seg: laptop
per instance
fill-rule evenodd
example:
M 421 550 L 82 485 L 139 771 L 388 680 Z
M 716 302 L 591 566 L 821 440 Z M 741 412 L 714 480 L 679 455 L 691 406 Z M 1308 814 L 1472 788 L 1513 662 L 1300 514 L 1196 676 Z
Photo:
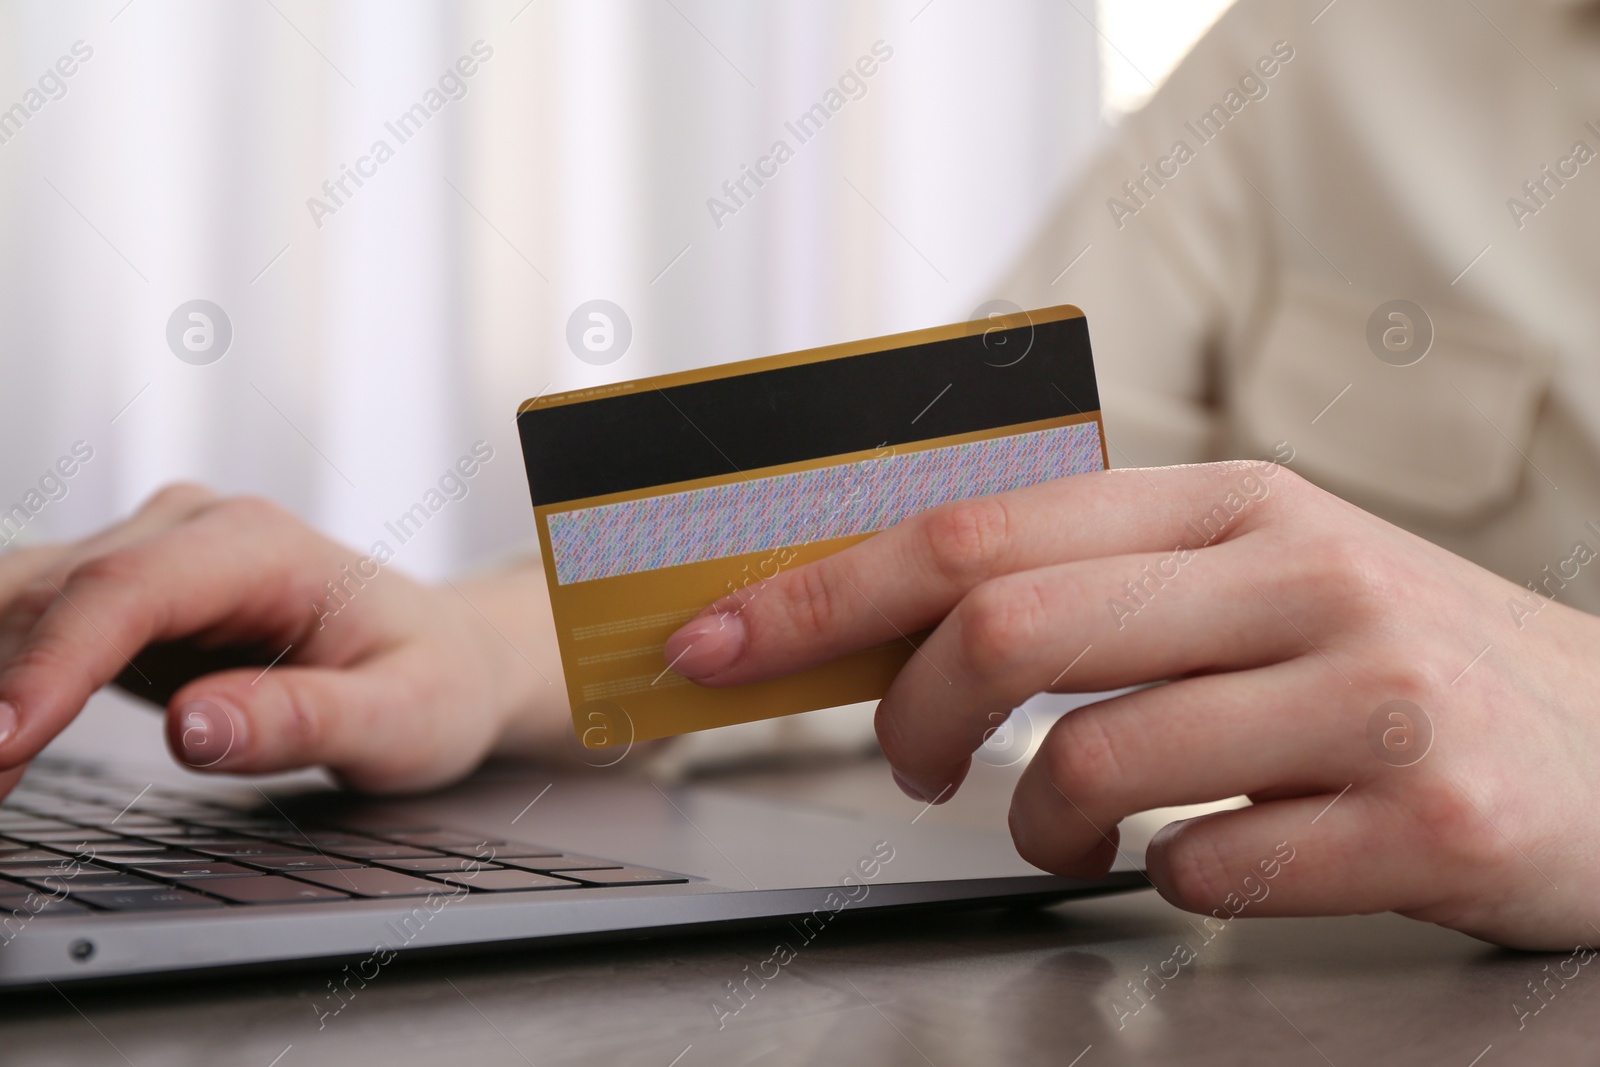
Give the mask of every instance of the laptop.
M 334 974 L 326 1010 L 338 1011 L 337 984 L 367 981 L 399 955 L 496 949 L 535 951 L 572 942 L 683 933 L 742 925 L 781 926 L 789 943 L 810 942 L 846 915 L 956 906 L 1038 904 L 1146 887 L 1144 875 L 1128 868 L 1091 883 L 1043 874 L 1019 858 L 1006 833 L 769 801 L 701 785 L 666 787 L 638 777 L 599 773 L 560 775 L 526 765 L 492 765 L 456 787 L 423 797 L 375 800 L 324 788 L 172 784 L 107 763 L 45 754 L 0 807 L 0 986 L 15 987 L 291 965 L 324 967 Z

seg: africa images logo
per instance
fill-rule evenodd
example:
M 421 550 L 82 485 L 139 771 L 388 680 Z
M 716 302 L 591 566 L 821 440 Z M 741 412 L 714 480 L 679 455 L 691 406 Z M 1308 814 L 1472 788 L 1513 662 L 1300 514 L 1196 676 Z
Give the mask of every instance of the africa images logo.
M 165 333 L 169 348 L 177 358 L 188 364 L 199 366 L 215 363 L 225 355 L 231 344 L 233 330 L 229 317 L 219 305 L 207 300 L 195 299 L 179 305 L 169 316 Z

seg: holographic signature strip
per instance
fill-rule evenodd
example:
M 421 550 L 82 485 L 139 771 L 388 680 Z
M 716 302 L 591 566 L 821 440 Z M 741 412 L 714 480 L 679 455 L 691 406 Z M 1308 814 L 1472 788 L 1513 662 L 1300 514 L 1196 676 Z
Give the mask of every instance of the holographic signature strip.
M 1061 477 L 1104 468 L 1097 422 L 1083 423 L 670 494 L 549 515 L 548 527 L 559 584 L 564 585 L 883 530 L 916 513 L 955 500 L 994 494 Z

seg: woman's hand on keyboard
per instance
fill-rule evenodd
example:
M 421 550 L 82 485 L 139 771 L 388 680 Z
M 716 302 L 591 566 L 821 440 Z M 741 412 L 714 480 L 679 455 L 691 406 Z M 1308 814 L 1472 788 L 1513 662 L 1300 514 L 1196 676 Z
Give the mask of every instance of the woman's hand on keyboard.
M 532 565 L 477 583 L 431 587 L 396 573 L 383 553 L 365 556 L 326 539 L 274 504 L 250 498 L 223 498 L 196 486 L 176 486 L 162 491 L 129 520 L 81 543 L 17 550 L 0 558 L 0 793 L 10 789 L 23 766 L 72 720 L 94 692 L 110 682 L 167 707 L 167 733 L 173 753 L 191 768 L 252 774 L 324 765 L 355 787 L 378 791 L 421 789 L 467 774 L 497 744 L 526 748 L 570 745 L 565 700 L 540 570 Z

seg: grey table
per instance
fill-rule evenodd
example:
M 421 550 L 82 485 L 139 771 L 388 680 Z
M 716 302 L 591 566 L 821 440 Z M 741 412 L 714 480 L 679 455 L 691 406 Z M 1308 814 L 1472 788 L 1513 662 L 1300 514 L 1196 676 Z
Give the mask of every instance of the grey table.
M 1527 983 L 1543 981 L 1560 958 L 1503 952 L 1460 935 L 1392 916 L 1341 919 L 1236 921 L 1207 942 L 1197 921 L 1148 891 L 1030 911 L 944 912 L 882 920 L 864 916 L 831 928 L 719 1030 L 711 1003 L 773 948 L 773 933 L 753 931 L 395 964 L 320 1030 L 313 1006 L 324 995 L 328 969 L 0 997 L 0 1063 L 156 1067 L 465 1064 L 504 1065 L 610 1064 L 649 1067 L 811 1064 L 1055 1064 L 1088 1067 L 1127 1063 L 1479 1065 L 1594 1062 L 1600 1037 L 1600 966 L 1535 1001 Z M 861 809 L 917 813 L 892 787 L 881 762 L 745 774 L 716 785 Z M 926 817 L 1001 825 L 1012 774 L 982 767 L 956 801 Z M 1183 942 L 1197 957 L 1141 1003 L 1126 985 L 1167 960 Z

